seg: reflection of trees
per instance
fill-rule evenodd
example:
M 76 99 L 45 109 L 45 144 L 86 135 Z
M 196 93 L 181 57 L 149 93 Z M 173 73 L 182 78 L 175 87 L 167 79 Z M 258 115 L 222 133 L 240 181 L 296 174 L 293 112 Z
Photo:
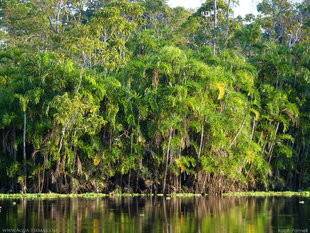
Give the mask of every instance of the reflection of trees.
M 8 206 L 0 202 L 3 207 L 1 219 L 6 219 L 7 226 L 23 229 L 39 228 L 40 229 L 55 229 L 59 232 L 107 232 L 111 233 L 120 232 L 148 232 L 152 233 L 163 232 L 167 233 L 190 232 L 197 233 L 254 232 L 276 232 L 279 226 L 284 226 L 292 229 L 297 226 L 299 226 L 303 219 L 296 220 L 293 215 L 292 206 L 299 202 L 293 199 L 275 198 L 231 197 L 206 197 L 184 198 L 172 198 L 156 197 L 148 198 L 144 197 L 130 198 L 113 198 L 105 198 L 85 199 L 81 198 L 46 200 L 18 200 L 16 205 L 12 207 L 12 202 L 6 202 Z M 309 216 L 309 209 L 304 208 L 304 211 L 300 213 L 300 216 Z M 285 218 L 281 218 L 281 213 L 287 213 Z M 0 228 L 4 226 L 0 222 Z

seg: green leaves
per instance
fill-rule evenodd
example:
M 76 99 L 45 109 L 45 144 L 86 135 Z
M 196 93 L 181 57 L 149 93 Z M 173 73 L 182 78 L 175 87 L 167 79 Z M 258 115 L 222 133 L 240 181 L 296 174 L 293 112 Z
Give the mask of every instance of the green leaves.
M 216 44 L 226 46 L 224 51 L 219 47 L 215 57 L 212 47 L 213 0 L 207 1 L 195 14 L 181 8 L 172 9 L 162 0 L 125 1 L 99 2 L 64 1 L 59 8 L 56 1 L 6 1 L 0 3 L 1 24 L 5 29 L 0 38 L 5 38 L 0 55 L 0 132 L 3 147 L 0 153 L 0 160 L 5 162 L 13 174 L 0 173 L 7 178 L 6 183 L 19 176 L 22 141 L 23 112 L 27 113 L 26 151 L 34 159 L 32 183 L 36 183 L 43 172 L 50 174 L 55 186 L 63 183 L 61 176 L 75 181 L 74 186 L 78 186 L 79 180 L 107 182 L 120 180 L 116 176 L 122 175 L 122 186 L 133 184 L 132 178 L 139 183 L 151 179 L 160 187 L 164 179 L 170 189 L 176 188 L 174 182 L 182 179 L 180 186 L 190 183 L 200 188 L 201 175 L 213 179 L 214 184 L 223 182 L 225 189 L 256 187 L 259 183 L 267 187 L 274 173 L 288 180 L 295 180 L 295 167 L 307 175 L 308 153 L 310 141 L 306 139 L 310 131 L 309 85 L 310 81 L 308 27 L 306 23 L 301 27 L 302 22 L 306 22 L 307 11 L 301 7 L 288 8 L 287 1 L 265 0 L 259 5 L 262 16 L 247 15 L 245 19 L 229 17 L 229 29 L 225 43 L 221 38 L 224 33 L 227 5 L 226 1 L 217 1 L 217 11 Z M 286 163 L 291 167 L 285 171 Z M 189 183 L 190 178 L 197 179 Z
M 171 84 L 179 80 L 175 80 L 176 76 L 180 76 L 181 72 L 183 68 L 184 70 L 187 59 L 187 58 L 184 52 L 178 48 L 170 46 L 166 46 L 161 50 L 160 55 L 159 69 L 165 74 L 169 75 L 170 76 Z
M 182 156 L 180 159 L 176 159 L 175 161 L 177 168 L 179 168 L 181 173 L 185 172 L 185 173 L 189 175 L 190 174 L 196 175 L 194 168 L 196 165 L 196 160 L 192 157 L 187 156 Z
M 29 97 L 25 96 L 27 97 L 22 96 L 18 94 L 17 94 L 14 96 L 18 99 L 19 99 L 20 104 L 23 112 L 25 112 L 27 107 L 27 105 L 29 102 Z
M 71 99 L 66 92 L 63 96 L 59 96 L 55 97 L 53 107 L 57 109 L 57 111 L 54 115 L 56 122 L 70 131 L 78 131 L 80 130 L 92 134 L 94 134 L 100 130 L 102 126 L 105 122 L 102 117 L 98 115 L 99 107 L 95 103 L 89 96 L 85 96 L 77 95 Z

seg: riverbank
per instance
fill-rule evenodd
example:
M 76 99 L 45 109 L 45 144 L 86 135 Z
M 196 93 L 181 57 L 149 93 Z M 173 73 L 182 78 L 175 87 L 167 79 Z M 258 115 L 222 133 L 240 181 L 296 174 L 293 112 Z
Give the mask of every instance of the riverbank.
M 288 191 L 275 192 L 271 191 L 272 192 L 242 192 L 226 193 L 221 196 L 241 196 L 258 197 L 264 197 L 273 196 L 290 197 L 297 196 L 310 197 L 310 192 L 308 191 L 302 191 L 298 192 Z
M 154 196 L 163 197 L 161 196 L 170 197 L 194 197 L 207 196 L 207 194 L 183 193 L 161 194 L 154 194 L 124 193 L 111 193 L 107 194 L 103 193 L 95 193 L 73 194 L 69 194 L 47 193 L 23 194 L 17 193 L 19 194 L 0 194 L 0 199 L 18 199 L 22 198 L 33 199 L 44 199 L 67 198 L 73 198 L 77 197 L 81 198 L 116 197 L 150 197 Z M 221 196 L 231 196 L 264 197 L 274 196 L 285 197 L 291 197 L 295 196 L 310 197 L 310 191 L 295 192 L 289 191 L 284 191 L 280 192 L 237 192 L 225 193 Z

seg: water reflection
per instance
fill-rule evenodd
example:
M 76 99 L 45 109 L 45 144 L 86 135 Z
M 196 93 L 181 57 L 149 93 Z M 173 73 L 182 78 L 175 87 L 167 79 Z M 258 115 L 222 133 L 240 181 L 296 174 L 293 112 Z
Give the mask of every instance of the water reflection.
M 85 199 L 81 198 L 48 200 L 0 200 L 1 209 L 0 216 L 0 230 L 9 232 L 74 232 L 78 233 L 85 232 L 97 233 L 101 232 L 114 233 L 118 232 L 147 233 L 177 233 L 181 232 L 196 233 L 226 233 L 243 232 L 247 233 L 258 232 L 298 232 L 306 232 L 310 232 L 310 201 L 304 199 L 304 204 L 300 204 L 298 198 L 267 198 L 225 197 L 173 198 L 155 197 L 151 198 L 141 197 L 130 198 L 125 197 L 121 198 L 107 198 Z

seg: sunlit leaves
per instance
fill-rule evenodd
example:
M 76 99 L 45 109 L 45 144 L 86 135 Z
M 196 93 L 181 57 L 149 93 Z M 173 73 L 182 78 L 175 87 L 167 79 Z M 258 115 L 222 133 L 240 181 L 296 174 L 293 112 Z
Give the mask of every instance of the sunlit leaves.
M 254 117 L 255 121 L 258 121 L 260 117 L 260 115 L 259 111 L 256 110 L 252 108 L 250 108 L 250 111 L 254 113 L 255 115 L 255 119 Z
M 221 83 L 217 84 L 217 85 L 219 92 L 219 94 L 217 98 L 219 100 L 220 100 L 224 97 L 225 91 L 225 85 L 222 83 Z

